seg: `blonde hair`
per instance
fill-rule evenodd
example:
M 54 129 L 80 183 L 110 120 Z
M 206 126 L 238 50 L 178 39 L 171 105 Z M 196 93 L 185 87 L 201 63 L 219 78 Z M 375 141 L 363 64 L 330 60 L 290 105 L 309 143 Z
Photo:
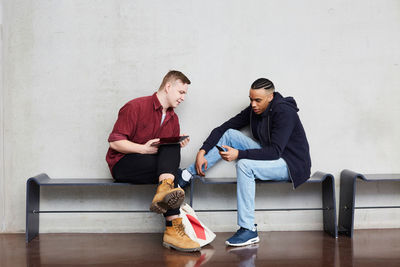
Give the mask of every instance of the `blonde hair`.
M 191 84 L 191 82 L 182 72 L 175 70 L 170 70 L 164 77 L 161 84 L 159 88 L 159 91 L 163 89 L 168 82 L 173 82 L 177 80 L 179 80 L 184 84 Z

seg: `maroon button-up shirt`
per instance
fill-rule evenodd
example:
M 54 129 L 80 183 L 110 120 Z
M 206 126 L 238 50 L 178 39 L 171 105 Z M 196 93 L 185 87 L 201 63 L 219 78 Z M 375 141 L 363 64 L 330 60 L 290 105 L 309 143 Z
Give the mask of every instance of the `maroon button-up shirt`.
M 165 118 L 161 126 L 162 111 L 162 107 L 155 92 L 152 96 L 147 96 L 134 99 L 125 104 L 119 111 L 118 118 L 108 139 L 108 142 L 111 142 L 121 140 L 128 140 L 139 144 L 143 144 L 152 139 L 164 137 L 179 136 L 180 132 L 179 119 L 172 107 L 167 110 Z M 125 154 L 109 148 L 106 157 L 106 159 L 112 175 L 112 170 L 115 165 Z

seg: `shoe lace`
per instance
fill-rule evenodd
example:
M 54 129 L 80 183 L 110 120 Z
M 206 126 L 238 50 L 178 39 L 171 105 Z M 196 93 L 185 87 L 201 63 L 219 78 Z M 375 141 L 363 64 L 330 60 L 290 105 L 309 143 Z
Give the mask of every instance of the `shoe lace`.
M 234 234 L 234 237 L 236 237 L 240 235 L 244 232 L 246 231 L 246 229 L 242 227 Z
M 186 235 L 184 225 L 182 224 L 175 224 L 174 227 L 177 233 L 181 236 L 182 236 L 182 237 Z
M 165 182 L 163 184 L 167 186 L 171 189 L 175 188 L 174 187 L 174 184 L 172 183 L 168 183 L 165 179 Z

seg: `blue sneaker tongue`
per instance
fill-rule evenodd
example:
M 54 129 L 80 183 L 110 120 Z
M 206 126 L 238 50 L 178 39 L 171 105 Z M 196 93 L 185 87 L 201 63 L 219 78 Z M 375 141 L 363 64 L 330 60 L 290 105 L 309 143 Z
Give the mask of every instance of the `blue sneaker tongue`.
M 238 232 L 240 232 L 241 233 L 246 231 L 248 229 L 241 227 Z
M 240 228 L 234 235 L 234 236 L 238 236 L 239 235 L 246 230 L 245 228 L 241 227 Z

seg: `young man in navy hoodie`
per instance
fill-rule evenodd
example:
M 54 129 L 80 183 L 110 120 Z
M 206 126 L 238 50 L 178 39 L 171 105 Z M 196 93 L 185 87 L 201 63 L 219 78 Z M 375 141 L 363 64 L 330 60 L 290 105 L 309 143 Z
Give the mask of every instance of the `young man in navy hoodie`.
M 211 167 L 221 159 L 228 161 L 237 160 L 236 166 L 237 176 L 237 192 L 238 224 L 240 228 L 232 237 L 225 241 L 228 246 L 242 246 L 260 242 L 254 222 L 255 179 L 268 180 L 280 180 L 291 181 L 295 188 L 305 182 L 310 176 L 311 161 L 309 153 L 309 147 L 304 129 L 297 113 L 299 110 L 294 99 L 290 97 L 285 98 L 275 90 L 273 83 L 264 77 L 254 81 L 249 91 L 250 104 L 247 108 L 212 131 L 197 154 L 195 163 L 182 172 L 179 182 L 181 187 L 187 186 L 194 175 L 204 176 L 207 169 Z M 244 135 L 238 130 L 246 126 L 250 126 L 253 139 Z M 216 146 L 222 147 L 226 151 L 219 151 Z

